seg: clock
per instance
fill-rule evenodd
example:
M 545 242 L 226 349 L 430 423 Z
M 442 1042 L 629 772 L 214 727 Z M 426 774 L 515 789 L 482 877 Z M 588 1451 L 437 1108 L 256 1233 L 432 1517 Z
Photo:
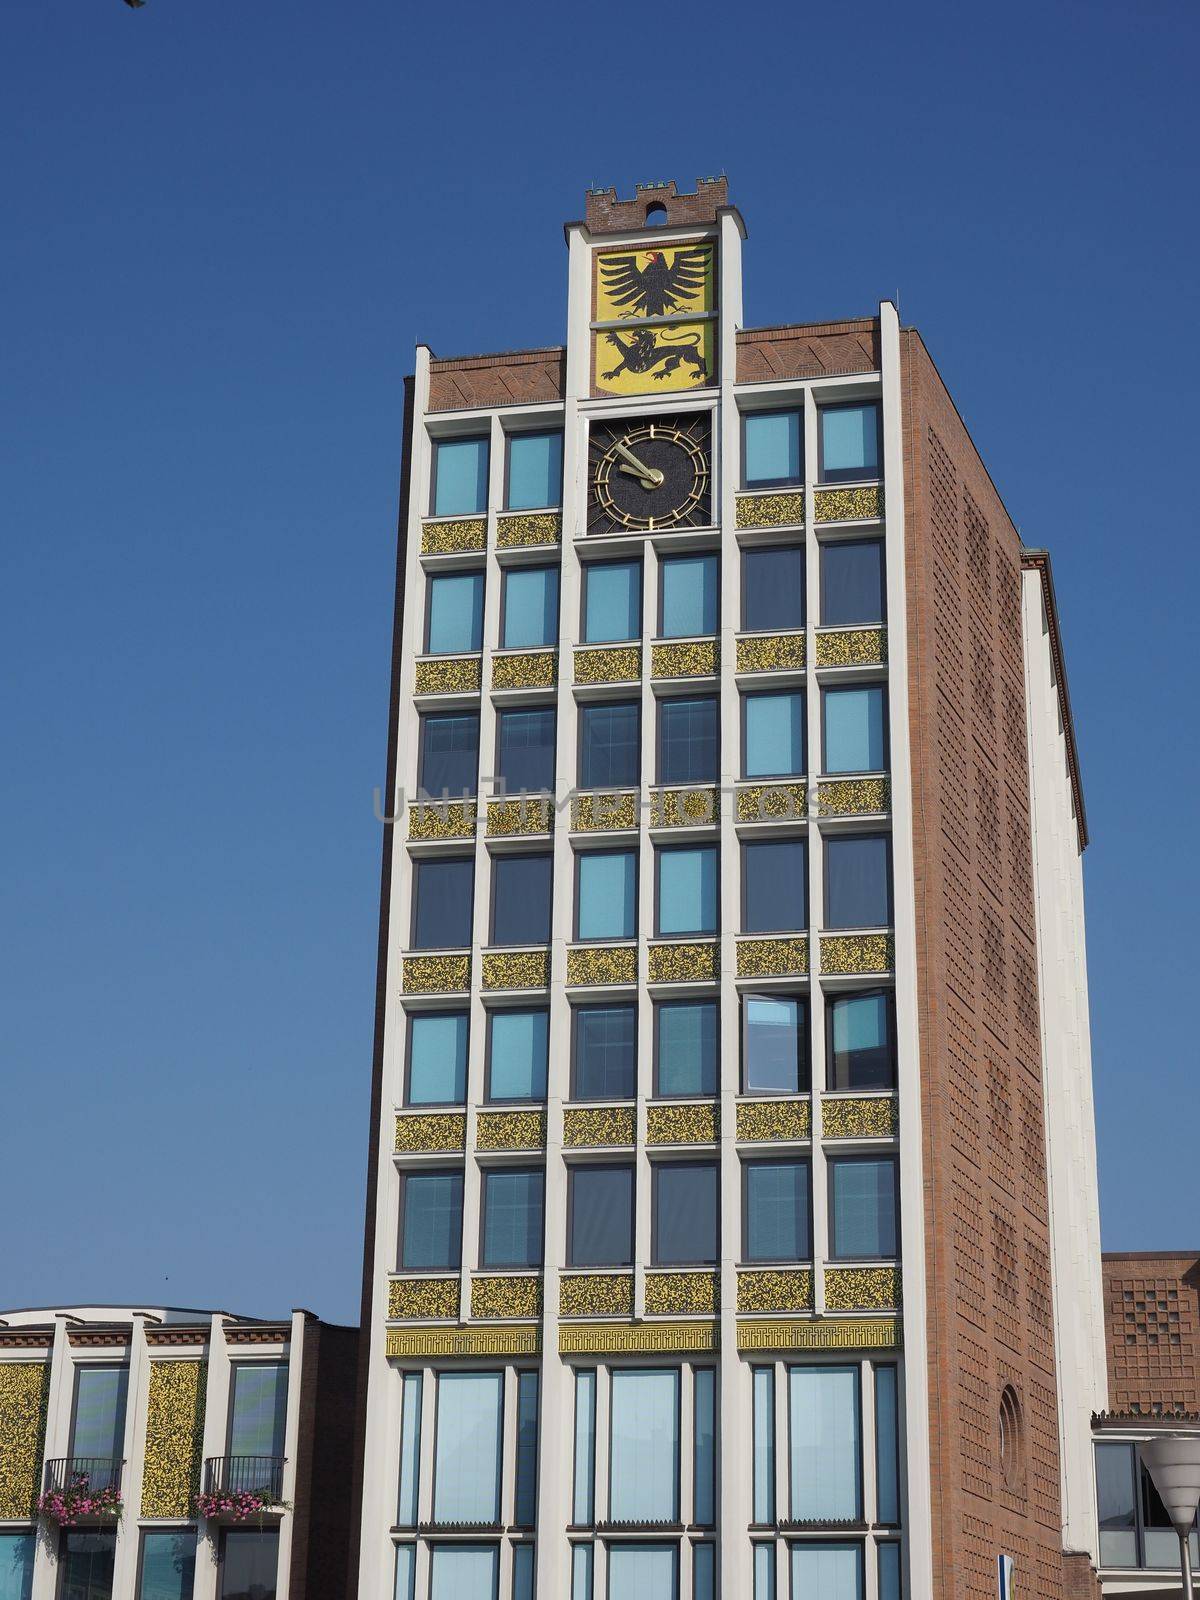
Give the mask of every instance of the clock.
M 588 533 L 636 532 L 707 526 L 711 525 L 711 416 L 706 411 L 673 418 L 660 416 L 594 421 L 589 441 L 590 477 L 588 507 Z

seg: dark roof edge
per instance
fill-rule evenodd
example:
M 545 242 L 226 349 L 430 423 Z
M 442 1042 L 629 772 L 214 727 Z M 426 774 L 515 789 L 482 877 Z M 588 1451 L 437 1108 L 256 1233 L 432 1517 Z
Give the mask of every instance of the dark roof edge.
M 1022 568 L 1039 572 L 1049 630 L 1050 646 L 1055 669 L 1057 693 L 1064 731 L 1070 780 L 1075 807 L 1077 830 L 1080 851 L 1085 850 L 1089 842 L 1080 765 L 1073 721 L 1059 616 L 1055 595 L 1051 559 L 1046 549 L 1030 549 L 1023 546 L 1021 550 Z
M 1102 1262 L 1117 1261 L 1131 1262 L 1139 1260 L 1190 1260 L 1200 1262 L 1200 1250 L 1183 1251 L 1161 1250 L 1142 1250 L 1126 1252 L 1102 1252 Z

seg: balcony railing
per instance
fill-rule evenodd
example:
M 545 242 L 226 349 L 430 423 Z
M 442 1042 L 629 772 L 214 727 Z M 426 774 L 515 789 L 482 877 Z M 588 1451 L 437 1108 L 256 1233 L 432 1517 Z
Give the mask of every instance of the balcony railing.
M 111 1489 L 120 1489 L 124 1462 L 122 1458 L 94 1457 L 71 1457 L 47 1460 L 44 1471 L 44 1492 L 63 1492 L 74 1487 L 97 1493 Z
M 271 1503 L 278 1503 L 282 1497 L 283 1470 L 286 1458 L 273 1456 L 245 1455 L 233 1455 L 206 1459 L 205 1465 L 205 1492 L 227 1494 L 260 1493 Z

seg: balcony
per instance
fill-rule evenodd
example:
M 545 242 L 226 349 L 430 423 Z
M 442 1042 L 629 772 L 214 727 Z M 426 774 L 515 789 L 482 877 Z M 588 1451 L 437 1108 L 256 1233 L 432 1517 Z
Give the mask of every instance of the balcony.
M 244 1455 L 232 1455 L 205 1459 L 204 1485 L 206 1494 L 226 1494 L 231 1495 L 258 1494 L 270 1505 L 277 1505 L 282 1499 L 283 1470 L 286 1458 L 274 1456 Z
M 71 1491 L 93 1495 L 115 1491 L 119 1496 L 124 1462 L 122 1458 L 102 1457 L 69 1457 L 46 1460 L 44 1471 L 44 1494 L 63 1494 Z

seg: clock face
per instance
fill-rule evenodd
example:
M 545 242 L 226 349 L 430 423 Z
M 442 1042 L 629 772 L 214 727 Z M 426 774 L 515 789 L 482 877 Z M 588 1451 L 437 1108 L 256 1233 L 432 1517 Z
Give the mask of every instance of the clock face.
M 710 415 L 700 413 L 678 418 L 625 419 L 593 423 L 590 435 L 590 474 L 588 532 L 643 531 L 710 525 L 711 521 Z

